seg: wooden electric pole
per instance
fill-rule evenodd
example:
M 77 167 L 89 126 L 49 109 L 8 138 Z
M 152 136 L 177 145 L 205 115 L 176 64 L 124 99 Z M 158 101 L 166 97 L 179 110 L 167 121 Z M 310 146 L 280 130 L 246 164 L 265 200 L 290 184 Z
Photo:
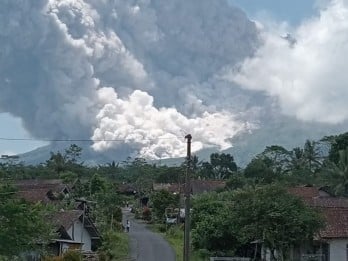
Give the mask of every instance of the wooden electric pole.
M 191 151 L 191 144 L 192 136 L 189 134 L 185 136 L 185 139 L 187 139 L 187 166 L 185 178 L 185 216 L 184 245 L 184 261 L 189 261 L 190 257 L 190 204 L 191 184 L 190 179 Z

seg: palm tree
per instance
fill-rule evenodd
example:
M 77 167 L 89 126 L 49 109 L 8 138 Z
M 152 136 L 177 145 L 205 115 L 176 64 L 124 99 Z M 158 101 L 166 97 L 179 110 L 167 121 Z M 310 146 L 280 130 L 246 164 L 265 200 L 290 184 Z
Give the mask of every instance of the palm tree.
M 339 159 L 338 163 L 334 163 L 330 161 L 327 162 L 324 171 L 325 171 L 324 176 L 324 178 L 327 184 L 333 191 L 335 195 L 342 196 L 348 196 L 348 147 L 344 150 L 340 150 L 338 154 L 339 154 Z
M 315 172 L 322 164 L 320 160 L 320 152 L 317 146 L 317 143 L 314 141 L 307 140 L 305 143 L 303 151 L 303 155 L 304 161 L 306 165 L 310 172 Z

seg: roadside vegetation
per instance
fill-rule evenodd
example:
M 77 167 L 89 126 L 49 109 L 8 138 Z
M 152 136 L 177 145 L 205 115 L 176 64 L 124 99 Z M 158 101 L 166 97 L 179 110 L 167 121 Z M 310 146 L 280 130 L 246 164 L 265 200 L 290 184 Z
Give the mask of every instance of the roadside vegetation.
M 318 141 L 306 141 L 303 147 L 294 148 L 289 150 L 277 145 L 266 147 L 264 151 L 257 155 L 243 168 L 238 167 L 232 155 L 224 153 L 212 153 L 208 161 L 200 160 L 197 156 L 192 157 L 190 173 L 195 180 L 218 180 L 226 182 L 226 186 L 214 192 L 194 195 L 192 203 L 192 217 L 191 232 L 193 260 L 202 260 L 210 256 L 238 255 L 240 256 L 253 255 L 256 245 L 249 242 L 262 242 L 265 247 L 284 256 L 287 254 L 291 245 L 302 240 L 311 240 L 324 224 L 320 214 L 307 206 L 297 198 L 288 193 L 287 188 L 303 185 L 325 187 L 327 191 L 336 196 L 348 196 L 348 133 L 335 136 L 325 137 Z M 35 249 L 44 253 L 48 242 L 55 237 L 55 229 L 44 221 L 44 217 L 50 212 L 62 208 L 73 208 L 73 198 L 82 198 L 91 203 L 88 214 L 93 218 L 102 234 L 103 242 L 98 251 L 102 260 L 126 260 L 129 254 L 127 234 L 123 233 L 121 207 L 125 206 L 127 201 L 132 207 L 136 217 L 143 219 L 166 238 L 176 251 L 177 260 L 182 260 L 183 240 L 183 224 L 166 225 L 166 214 L 168 209 L 176 210 L 184 206 L 179 194 L 164 190 L 153 191 L 153 183 L 161 183 L 184 184 L 185 162 L 179 166 L 169 166 L 152 164 L 141 158 L 131 158 L 119 163 L 114 162 L 96 166 L 87 166 L 81 161 L 82 149 L 74 143 L 64 151 L 52 152 L 45 163 L 33 166 L 25 165 L 18 160 L 8 160 L 0 163 L 0 260 L 14 260 L 18 254 Z M 61 179 L 74 186 L 72 198 L 61 200 L 61 205 L 47 206 L 37 204 L 33 206 L 17 197 L 15 182 L 22 179 Z M 147 198 L 148 202 L 141 201 Z

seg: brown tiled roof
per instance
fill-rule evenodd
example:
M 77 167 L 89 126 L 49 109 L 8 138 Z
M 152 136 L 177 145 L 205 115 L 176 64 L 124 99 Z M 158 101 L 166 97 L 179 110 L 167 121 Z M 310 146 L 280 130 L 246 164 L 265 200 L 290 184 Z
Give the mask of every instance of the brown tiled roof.
M 288 189 L 289 193 L 300 197 L 304 199 L 309 199 L 320 196 L 319 195 L 319 189 L 315 187 L 309 187 L 303 186 L 305 187 L 296 187 L 290 188 Z
M 135 185 L 131 184 L 121 184 L 120 186 L 119 184 L 118 191 L 121 193 L 132 193 L 137 190 L 136 189 Z
M 64 231 L 68 231 L 75 221 L 78 220 L 82 221 L 83 210 L 68 210 L 64 211 L 56 212 L 49 217 L 54 226 L 61 231 L 62 226 L 64 228 L 63 233 Z M 89 215 L 85 215 L 84 218 L 85 229 L 89 232 L 90 236 L 97 240 L 100 238 L 100 234 L 98 230 L 92 221 L 88 216 Z
M 183 184 L 179 185 L 178 183 L 153 183 L 153 190 L 157 191 L 164 190 L 174 193 L 180 193 L 178 192 L 183 191 Z
M 226 182 L 225 181 L 211 180 L 194 180 L 192 181 L 191 182 L 191 188 L 192 194 L 200 194 L 206 192 L 211 192 L 216 190 L 225 188 L 226 184 Z
M 29 190 L 19 191 L 17 194 L 19 198 L 21 198 L 30 203 L 38 203 L 36 202 L 48 203 L 50 200 L 47 195 L 48 192 L 47 189 L 31 189 L 33 190 Z
M 55 192 L 60 192 L 64 190 L 64 189 L 68 187 L 66 184 L 64 184 L 62 180 L 53 179 L 51 180 L 42 180 L 34 179 L 32 180 L 22 180 L 16 181 L 15 186 L 20 190 L 40 189 L 44 189 L 51 190 Z
M 320 234 L 321 238 L 327 239 L 334 238 L 348 238 L 348 208 L 320 208 L 321 212 L 322 212 L 326 222 L 326 225 L 324 229 L 320 231 Z
M 17 180 L 15 184 L 19 187 L 23 186 L 27 187 L 30 186 L 34 186 L 36 187 L 41 185 L 48 186 L 46 185 L 51 185 L 62 184 L 63 182 L 62 180 L 58 179 L 26 179 L 24 180 Z
M 82 216 L 83 212 L 83 210 L 66 210 L 68 211 L 63 211 L 57 212 L 51 215 L 50 218 L 53 224 L 57 227 L 63 226 L 66 230 L 68 230 L 74 222 Z
M 295 188 L 291 188 L 287 191 L 292 194 L 300 197 L 306 204 L 319 210 L 323 215 L 326 224 L 324 229 L 320 230 L 320 237 L 325 239 L 336 238 L 348 238 L 348 199 L 340 197 L 334 197 L 316 187 L 297 187 Z
M 29 202 L 33 203 L 40 202 L 49 202 L 50 200 L 48 196 L 49 193 L 59 193 L 66 189 L 69 190 L 68 186 L 61 181 L 63 180 L 43 180 L 34 179 L 30 180 L 22 180 L 16 181 L 15 186 L 17 187 L 18 191 L 17 195 L 22 198 Z
M 316 198 L 313 198 L 310 205 L 315 207 L 332 208 L 347 208 L 348 210 L 348 199 L 339 197 L 338 198 L 334 197 L 324 197 L 326 198 L 320 197 Z

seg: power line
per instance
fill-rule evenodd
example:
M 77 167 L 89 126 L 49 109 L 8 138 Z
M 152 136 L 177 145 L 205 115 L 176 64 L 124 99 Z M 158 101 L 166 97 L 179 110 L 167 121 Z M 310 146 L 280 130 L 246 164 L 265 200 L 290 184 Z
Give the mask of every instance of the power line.
M 103 142 L 101 141 L 110 142 L 123 142 L 130 141 L 127 139 L 47 139 L 41 138 L 43 139 L 37 138 L 12 138 L 0 137 L 0 140 L 5 141 L 37 141 L 56 142 Z M 163 140 L 172 140 L 177 138 L 175 137 L 166 137 L 168 138 L 158 137 L 160 138 L 155 138 L 149 139 L 151 138 L 145 138 L 141 140 L 144 140 L 148 141 Z

